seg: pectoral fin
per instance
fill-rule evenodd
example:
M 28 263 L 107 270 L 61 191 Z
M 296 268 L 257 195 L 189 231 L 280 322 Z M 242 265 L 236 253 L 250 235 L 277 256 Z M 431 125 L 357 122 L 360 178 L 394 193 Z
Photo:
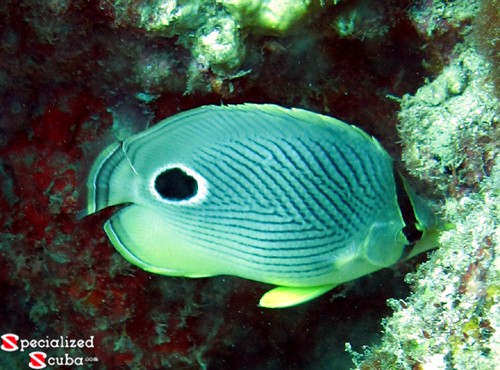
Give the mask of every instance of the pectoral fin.
M 301 287 L 293 287 L 279 286 L 265 293 L 260 299 L 259 306 L 269 308 L 285 308 L 303 303 L 313 299 L 333 289 L 337 285 L 323 285 L 325 286 Z

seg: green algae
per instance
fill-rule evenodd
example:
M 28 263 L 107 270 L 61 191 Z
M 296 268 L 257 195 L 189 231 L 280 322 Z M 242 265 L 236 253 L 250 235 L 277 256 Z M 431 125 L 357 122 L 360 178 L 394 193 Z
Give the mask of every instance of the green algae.
M 461 191 L 465 187 L 475 187 L 486 174 L 495 154 L 495 124 L 498 120 L 497 111 L 498 101 L 493 92 L 493 87 L 489 80 L 489 65 L 473 46 L 460 45 L 457 49 L 462 49 L 452 64 L 446 67 L 435 80 L 420 88 L 414 96 L 408 95 L 403 97 L 401 104 L 399 131 L 404 149 L 403 160 L 411 174 L 437 186 L 441 191 L 450 190 Z
M 192 55 L 197 62 L 206 68 L 211 68 L 217 75 L 234 74 L 243 63 L 245 56 L 245 39 L 247 35 L 252 33 L 262 35 L 282 35 L 288 32 L 309 13 L 318 9 L 319 4 L 310 0 L 235 0 L 221 1 L 199 0 L 144 0 L 140 1 L 120 0 L 115 0 L 113 4 L 116 15 L 117 23 L 134 24 L 150 33 L 170 38 L 177 37 L 178 43 L 191 51 Z
M 411 285 L 413 292 L 406 300 L 388 300 L 394 314 L 383 321 L 384 335 L 380 343 L 371 347 L 364 347 L 364 354 L 356 353 L 347 345 L 357 369 L 468 369 L 472 368 L 493 369 L 500 361 L 500 262 L 496 257 L 500 252 L 500 164 L 497 160 L 500 145 L 498 101 L 491 78 L 491 65 L 478 51 L 474 40 L 467 36 L 463 43 L 456 45 L 452 60 L 435 79 L 422 86 L 414 95 L 406 95 L 401 101 L 399 130 L 403 147 L 403 161 L 409 173 L 425 184 L 429 195 L 445 197 L 439 208 L 444 219 L 454 224 L 454 228 L 443 233 L 440 239 L 441 248 L 432 253 L 428 261 L 420 266 L 416 272 L 407 276 L 406 281 Z M 477 2 L 473 2 L 472 9 L 478 9 Z
M 468 195 L 459 200 L 449 199 L 444 207 L 447 218 L 455 222 L 456 228 L 444 233 L 441 238 L 441 248 L 434 252 L 429 261 L 421 265 L 417 272 L 406 277 L 415 292 L 404 301 L 394 300 L 388 301 L 395 314 L 384 320 L 384 337 L 379 345 L 365 349 L 364 356 L 355 358 L 356 368 L 372 368 L 376 362 L 384 369 L 438 369 L 442 368 L 469 369 L 471 363 L 482 369 L 493 369 L 500 359 L 498 350 L 500 346 L 499 326 L 500 318 L 500 298 L 497 287 L 500 282 L 499 263 L 495 257 L 500 252 L 498 224 L 500 220 L 498 187 L 494 184 L 500 179 L 500 166 L 496 165 L 491 176 L 482 183 L 480 192 Z

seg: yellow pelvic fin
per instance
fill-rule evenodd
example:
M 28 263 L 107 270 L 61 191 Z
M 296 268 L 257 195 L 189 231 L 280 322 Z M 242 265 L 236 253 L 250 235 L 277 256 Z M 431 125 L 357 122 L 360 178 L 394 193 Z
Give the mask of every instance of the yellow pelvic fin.
M 272 289 L 264 294 L 260 299 L 259 306 L 269 308 L 285 308 L 303 303 L 313 299 L 333 289 L 337 285 L 323 285 L 325 286 L 302 287 L 292 287 L 280 286 Z

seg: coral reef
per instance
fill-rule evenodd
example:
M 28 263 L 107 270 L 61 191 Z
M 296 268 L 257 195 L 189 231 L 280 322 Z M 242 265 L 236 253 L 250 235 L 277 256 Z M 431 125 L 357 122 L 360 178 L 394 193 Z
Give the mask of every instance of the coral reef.
M 384 321 L 385 334 L 380 345 L 365 349 L 364 356 L 355 355 L 356 367 L 360 369 L 382 368 L 387 369 L 469 369 L 473 368 L 495 369 L 500 360 L 498 349 L 500 345 L 500 267 L 496 257 L 500 251 L 499 245 L 500 199 L 500 169 L 497 164 L 493 169 L 491 176 L 482 182 L 480 192 L 463 197 L 459 200 L 450 199 L 445 206 L 445 217 L 455 224 L 455 229 L 444 233 L 441 239 L 442 247 L 435 252 L 429 261 L 421 265 L 416 273 L 407 275 L 407 282 L 411 284 L 414 293 L 405 300 L 390 300 L 389 304 L 396 313 Z
M 234 74 L 244 62 L 246 48 L 245 39 L 247 35 L 252 33 L 267 34 L 283 34 L 287 32 L 312 9 L 316 9 L 311 0 L 288 1 L 274 0 L 246 0 L 212 1 L 203 0 L 191 1 L 173 1 L 169 0 L 137 1 L 114 0 L 109 2 L 109 6 L 113 8 L 117 23 L 122 26 L 134 26 L 164 37 L 177 37 L 179 43 L 191 50 L 194 62 L 222 76 Z M 198 76 L 190 76 L 191 80 Z
M 491 64 L 491 78 L 494 82 L 497 97 L 500 97 L 500 27 L 496 26 L 500 21 L 500 2 L 497 0 L 482 0 L 478 15 L 474 20 L 474 38 L 476 39 L 478 46 L 482 53 Z
M 477 14 L 480 3 L 479 1 L 465 1 L 461 0 L 457 1 L 435 0 L 428 1 L 418 0 L 412 7 L 409 12 L 409 16 L 420 31 L 428 37 L 438 37 L 448 32 L 452 29 L 463 30 L 463 24 L 469 23 Z
M 229 1 L 181 0 L 50 0 L 0 1 L 0 247 L 2 310 L 0 334 L 15 333 L 24 339 L 94 337 L 94 348 L 46 349 L 49 356 L 97 357 L 99 369 L 346 369 L 353 364 L 343 345 L 349 341 L 354 352 L 368 344 L 366 356 L 356 359 L 359 368 L 465 368 L 468 360 L 486 368 L 498 358 L 498 248 L 498 166 L 494 165 L 498 147 L 498 105 L 493 88 L 498 66 L 494 60 L 498 28 L 487 26 L 498 18 L 496 1 L 429 1 L 391 0 L 379 2 L 364 0 L 324 1 L 233 0 Z M 110 141 L 121 139 L 175 113 L 203 104 L 263 102 L 302 107 L 357 124 L 376 137 L 398 159 L 403 145 L 404 169 L 415 177 L 426 194 L 436 198 L 447 218 L 456 227 L 442 235 L 443 247 L 408 280 L 414 291 L 412 296 L 403 280 L 426 256 L 367 277 L 308 304 L 283 311 L 265 311 L 253 305 L 268 287 L 230 277 L 196 280 L 154 276 L 129 266 L 110 246 L 101 228 L 107 212 L 79 220 L 81 188 L 93 157 Z M 25 368 L 28 362 L 28 351 L 0 352 L 0 368 Z M 381 319 L 394 311 L 393 317 L 385 320 L 385 335 L 381 338 Z M 482 18 L 473 19 L 479 10 Z
M 384 337 L 379 345 L 366 347 L 363 355 L 355 352 L 348 346 L 358 369 L 469 369 L 473 368 L 492 369 L 498 367 L 500 342 L 500 267 L 497 257 L 500 252 L 500 198 L 500 166 L 497 159 L 500 148 L 499 115 L 499 103 L 491 78 L 493 66 L 479 53 L 474 38 L 468 33 L 464 42 L 456 46 L 451 63 L 432 81 L 420 88 L 415 95 L 407 95 L 402 99 L 399 126 L 403 147 L 402 157 L 409 172 L 428 185 L 429 193 L 447 194 L 442 210 L 443 217 L 455 226 L 442 234 L 440 241 L 442 245 L 415 273 L 407 275 L 406 280 L 412 287 L 413 292 L 406 300 L 389 299 L 389 304 L 394 311 L 392 316 L 384 320 Z
M 454 195 L 473 190 L 477 191 L 480 181 L 490 173 L 496 154 L 499 137 L 495 127 L 498 121 L 498 101 L 494 95 L 492 84 L 488 83 L 489 65 L 475 49 L 461 44 L 456 50 L 463 49 L 450 65 L 433 81 L 419 89 L 414 96 L 406 95 L 402 99 L 399 117 L 401 122 L 399 129 L 404 150 L 402 158 L 412 175 L 429 180 L 443 192 L 447 191 Z

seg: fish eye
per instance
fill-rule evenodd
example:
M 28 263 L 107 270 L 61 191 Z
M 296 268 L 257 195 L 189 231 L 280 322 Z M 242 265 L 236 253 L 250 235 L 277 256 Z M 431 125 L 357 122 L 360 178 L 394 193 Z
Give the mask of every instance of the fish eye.
M 408 241 L 405 236 L 402 229 L 397 233 L 396 238 L 396 242 L 401 245 L 405 245 L 408 244 Z
M 423 235 L 423 233 L 416 228 L 414 227 L 404 226 L 398 233 L 396 237 L 397 242 L 400 244 L 413 245 L 421 239 Z
M 188 174 L 182 169 L 178 167 L 173 167 L 165 170 L 157 175 L 154 181 L 154 188 L 161 197 L 162 199 L 172 201 L 178 201 L 190 199 L 196 195 L 198 191 L 198 182 L 194 177 Z
M 414 244 L 421 239 L 423 235 L 422 231 L 418 230 L 415 223 L 415 225 L 409 226 L 405 226 L 402 230 L 403 233 L 410 244 Z

